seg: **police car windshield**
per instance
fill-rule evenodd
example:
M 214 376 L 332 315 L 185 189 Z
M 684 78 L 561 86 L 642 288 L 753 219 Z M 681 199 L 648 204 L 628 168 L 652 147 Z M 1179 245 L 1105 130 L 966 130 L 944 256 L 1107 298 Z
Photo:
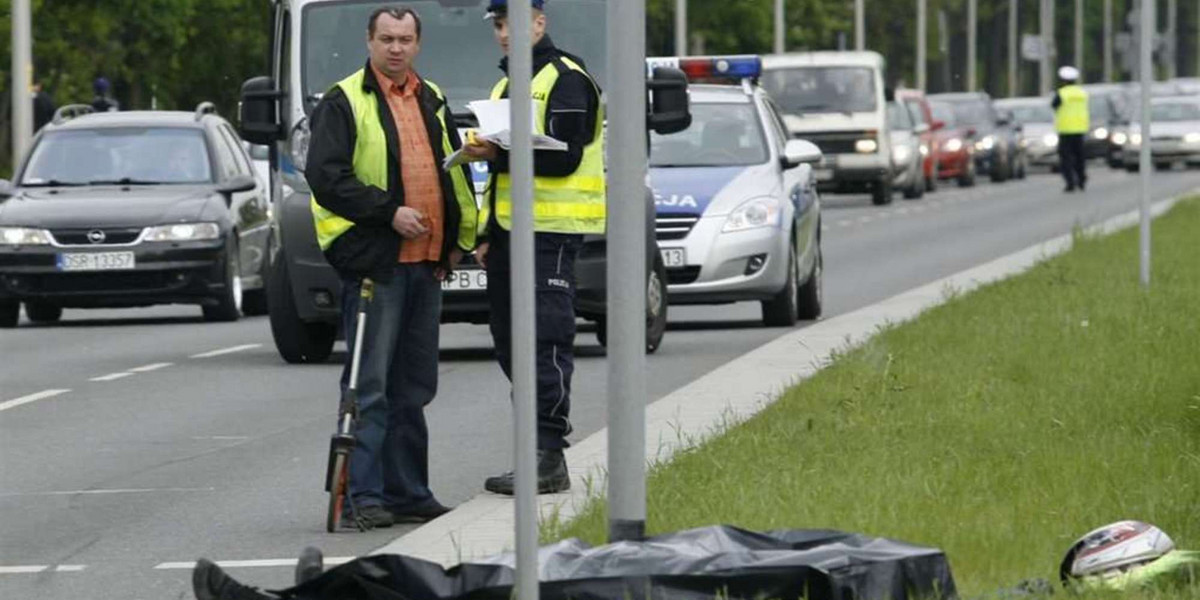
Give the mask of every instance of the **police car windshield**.
M 468 102 L 486 98 L 502 74 L 498 67 L 502 54 L 494 38 L 492 22 L 484 19 L 486 0 L 415 0 L 403 3 L 419 14 L 422 22 L 421 49 L 415 64 L 416 71 L 438 85 L 446 95 L 454 112 L 463 113 Z M 309 4 L 303 10 L 302 73 L 305 98 L 324 94 L 335 83 L 363 66 L 367 58 L 365 37 L 369 15 L 377 8 L 396 4 L 375 0 Z M 583 59 L 589 71 L 603 87 L 605 68 L 606 7 L 604 0 L 558 0 L 546 4 L 547 30 L 552 39 L 565 50 Z
M 870 112 L 876 109 L 876 93 L 873 69 L 863 67 L 803 67 L 799 68 L 773 69 L 764 72 L 761 84 L 776 101 L 785 113 L 797 115 L 816 113 Z
M 120 127 L 46 132 L 33 151 L 20 183 L 27 186 L 100 184 L 105 183 L 166 183 L 170 184 L 207 183 L 213 180 L 206 144 L 202 131 L 188 128 L 148 128 Z
M 1189 102 L 1174 102 L 1170 103 L 1153 104 L 1151 107 L 1151 122 L 1194 121 L 1200 121 L 1200 105 Z
M 650 166 L 664 167 L 733 166 L 760 164 L 769 158 L 757 112 L 752 104 L 714 103 L 692 103 L 691 107 L 692 123 L 685 131 L 664 136 L 651 132 Z

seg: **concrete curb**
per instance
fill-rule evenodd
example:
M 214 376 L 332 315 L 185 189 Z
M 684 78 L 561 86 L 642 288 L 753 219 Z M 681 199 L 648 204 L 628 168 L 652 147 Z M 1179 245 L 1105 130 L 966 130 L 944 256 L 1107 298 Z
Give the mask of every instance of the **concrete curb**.
M 883 327 L 903 323 L 944 302 L 952 295 L 966 292 L 1025 271 L 1040 262 L 1067 251 L 1073 242 L 1069 233 L 900 294 L 876 304 L 790 332 L 718 368 L 646 407 L 646 455 L 651 462 L 668 461 L 677 451 L 696 445 L 729 425 L 751 417 L 778 398 L 789 387 L 821 370 L 838 353 L 862 344 Z M 403 554 L 448 565 L 509 551 L 514 547 L 514 512 L 511 498 L 484 493 L 462 504 L 448 514 L 406 534 L 371 553 Z M 592 498 L 603 494 L 607 451 L 607 429 L 601 429 L 566 451 L 572 482 L 571 492 L 538 497 L 540 519 L 571 520 Z M 1139 223 L 1136 209 L 1086 229 L 1087 233 L 1108 234 Z M 1156 217 L 1170 210 L 1183 195 L 1155 203 L 1151 210 Z

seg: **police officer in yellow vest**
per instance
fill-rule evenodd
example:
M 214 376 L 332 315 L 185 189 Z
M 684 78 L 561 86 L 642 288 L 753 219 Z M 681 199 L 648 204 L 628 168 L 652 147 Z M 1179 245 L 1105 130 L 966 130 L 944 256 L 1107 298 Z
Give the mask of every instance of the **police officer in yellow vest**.
M 1055 125 L 1059 140 L 1058 146 L 1061 171 L 1066 182 L 1065 192 L 1073 192 L 1076 188 L 1083 190 L 1086 186 L 1086 160 L 1084 141 L 1090 127 L 1088 93 L 1078 84 L 1079 70 L 1071 66 L 1062 66 L 1057 73 L 1064 84 L 1057 92 L 1052 102 L 1055 113 Z
M 534 216 L 535 238 L 537 413 L 538 428 L 538 493 L 553 493 L 569 489 L 570 482 L 563 453 L 571 427 L 569 419 L 575 321 L 575 260 L 585 234 L 602 234 L 605 229 L 605 190 L 603 148 L 603 114 L 598 86 L 586 70 L 582 60 L 557 48 L 546 33 L 547 16 L 543 11 L 543 0 L 532 0 L 533 71 L 532 94 L 537 116 L 534 123 L 535 131 L 567 143 L 567 151 L 536 151 L 534 162 Z M 487 142 L 468 145 L 464 150 L 472 158 L 491 161 L 489 167 L 487 243 L 481 243 L 475 257 L 487 268 L 490 326 L 498 361 L 505 374 L 511 378 L 510 231 L 512 210 L 507 152 Z M 496 40 L 507 57 L 510 51 L 506 0 L 490 0 L 487 11 L 493 23 Z M 512 471 L 485 480 L 485 490 L 511 496 L 514 486 Z M 504 76 L 493 89 L 492 99 L 508 97 L 508 79 Z M 507 74 L 507 58 L 499 66 Z
M 358 384 L 357 444 L 350 462 L 350 505 L 359 518 L 376 527 L 427 521 L 449 511 L 435 499 L 428 486 L 428 434 L 423 410 L 436 394 L 442 280 L 462 255 L 475 249 L 479 215 L 466 165 L 446 173 L 441 167 L 443 159 L 461 146 L 445 97 L 435 84 L 418 76 L 412 65 L 420 50 L 421 22 L 414 10 L 396 7 L 375 9 L 367 24 L 368 63 L 332 87 L 313 111 L 311 144 L 305 174 L 313 193 L 312 207 L 319 244 L 343 281 L 342 312 L 348 346 L 353 347 L 359 292 L 364 276 L 375 280 L 374 299 L 369 306 Z M 341 378 L 343 395 L 349 380 L 349 358 Z

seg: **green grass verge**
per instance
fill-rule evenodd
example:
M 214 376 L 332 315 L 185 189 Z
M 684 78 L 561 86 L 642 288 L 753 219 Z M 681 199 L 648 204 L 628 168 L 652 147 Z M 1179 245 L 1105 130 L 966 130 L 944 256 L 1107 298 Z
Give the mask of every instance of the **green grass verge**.
M 1070 543 L 1092 528 L 1121 519 L 1143 519 L 1164 528 L 1181 548 L 1200 549 L 1200 199 L 1191 199 L 1154 223 L 1152 289 L 1139 288 L 1136 229 L 1105 238 L 1077 237 L 1075 249 L 1019 276 L 953 299 L 908 324 L 889 328 L 789 392 L 758 416 L 652 470 L 648 482 L 648 529 L 652 534 L 723 522 L 752 529 L 836 528 L 940 547 L 947 552 L 960 591 L 966 598 L 1037 577 L 1056 580 L 1057 565 Z M 597 500 L 571 523 L 548 523 L 542 530 L 547 540 L 576 536 L 602 544 L 606 529 L 605 505 Z M 1198 598 L 1198 590 L 1150 592 L 1120 598 Z

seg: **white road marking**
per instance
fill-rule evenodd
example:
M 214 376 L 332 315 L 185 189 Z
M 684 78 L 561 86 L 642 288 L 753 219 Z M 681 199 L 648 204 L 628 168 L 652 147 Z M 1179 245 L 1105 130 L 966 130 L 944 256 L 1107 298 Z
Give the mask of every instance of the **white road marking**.
M 86 565 L 58 565 L 55 569 L 56 572 L 77 572 L 82 571 L 86 569 Z
M 274 567 L 294 567 L 298 562 L 298 558 L 288 559 L 268 559 L 215 561 L 217 565 L 223 568 L 251 568 Z M 192 561 L 182 561 L 180 562 L 166 562 L 155 565 L 154 570 L 174 570 L 193 569 L 196 563 Z M 323 564 L 327 566 L 344 564 L 358 558 L 351 556 L 343 556 L 339 557 L 327 557 L 323 559 Z
M 913 212 L 916 213 L 923 213 L 926 209 L 927 208 L 923 206 L 913 207 Z
M 36 393 L 0 403 L 0 411 L 6 410 L 43 399 L 59 395 L 70 392 L 70 389 L 51 389 L 41 391 Z
M 225 436 L 219 435 L 214 436 L 194 436 L 190 439 L 198 441 L 243 441 L 249 439 L 249 436 L 235 436 L 229 435 Z
M 821 231 L 826 232 L 830 230 L 830 228 L 828 225 L 824 225 L 824 223 L 821 227 Z
M 867 223 L 871 221 L 873 217 L 869 216 L 863 216 L 858 219 L 859 223 Z
M 32 565 L 30 566 L 0 566 L 0 574 L 16 574 L 39 573 L 49 568 L 49 565 Z
M 138 373 L 148 372 L 171 366 L 175 363 L 165 362 L 163 363 L 156 363 L 133 368 L 128 371 Z
M 151 493 L 159 492 L 182 493 L 216 491 L 215 487 L 207 487 L 203 488 L 143 488 L 76 490 L 40 492 L 14 492 L 0 493 L 0 497 L 48 496 L 81 495 L 101 495 Z
M 837 222 L 837 225 L 841 227 L 848 227 L 852 225 L 853 223 L 849 220 L 841 220 Z
M 113 373 L 89 379 L 89 381 L 98 382 L 106 382 L 131 376 L 135 374 L 127 371 L 123 372 Z
M 906 215 L 910 212 L 908 208 L 901 208 L 896 211 L 898 215 Z
M 208 358 L 233 353 L 239 352 L 255 348 L 261 347 L 261 344 L 246 344 L 237 346 L 215 350 L 208 352 L 193 355 L 189 358 Z

